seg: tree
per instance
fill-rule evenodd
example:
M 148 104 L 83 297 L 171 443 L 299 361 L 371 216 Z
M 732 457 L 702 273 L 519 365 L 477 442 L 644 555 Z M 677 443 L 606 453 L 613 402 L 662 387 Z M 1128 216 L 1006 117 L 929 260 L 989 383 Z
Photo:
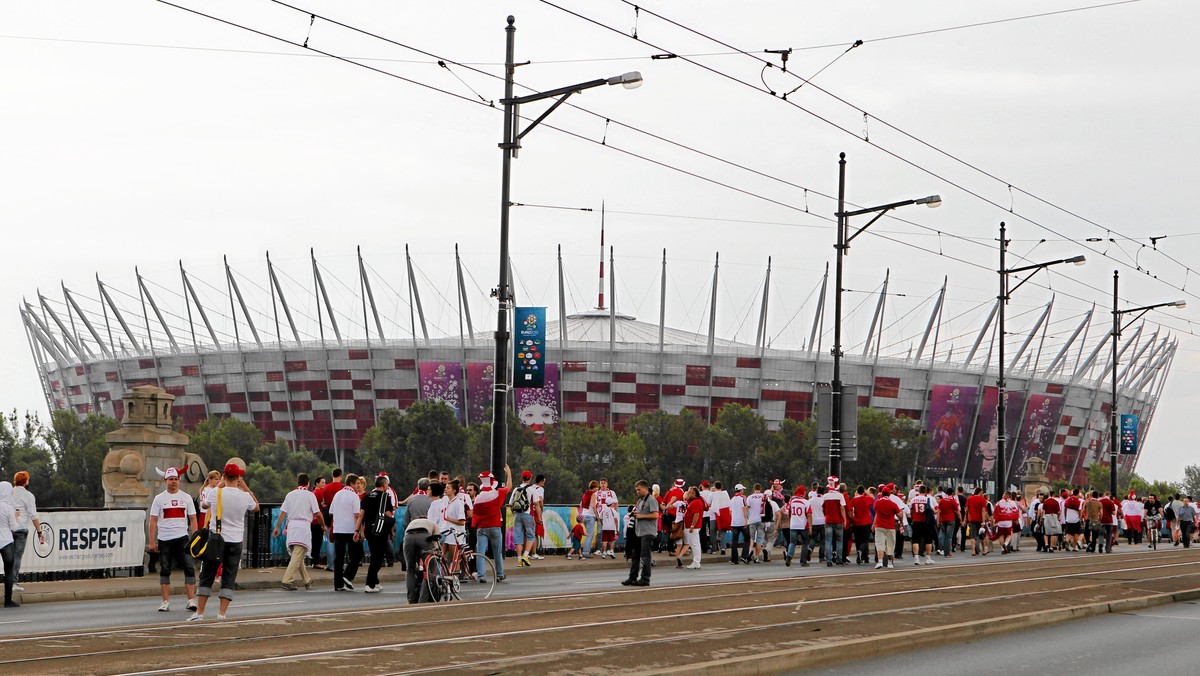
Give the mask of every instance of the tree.
M 698 446 L 708 426 L 692 410 L 684 409 L 678 414 L 672 414 L 662 410 L 657 410 L 640 414 L 627 421 L 624 430 L 625 434 L 635 434 L 642 439 L 647 455 L 647 473 L 661 481 L 669 481 L 678 477 L 697 476 L 700 464 L 696 457 Z
M 1194 497 L 1200 494 L 1200 465 L 1189 465 L 1184 468 L 1184 475 L 1182 483 L 1179 485 L 1179 489 L 1186 495 L 1190 495 Z
M 931 453 L 927 437 L 917 421 L 891 416 L 884 412 L 870 408 L 858 408 L 858 460 L 844 463 L 842 480 L 849 484 L 906 483 L 906 479 L 922 476 L 923 468 Z
M 120 427 L 119 421 L 92 413 L 81 421 L 73 411 L 59 410 L 52 414 L 52 429 L 46 432 L 54 463 L 53 486 L 57 506 L 72 507 L 102 507 L 104 503 L 104 491 L 101 478 L 104 458 L 110 450 L 105 436 Z
M 811 419 L 804 421 L 785 419 L 772 437 L 762 456 L 762 466 L 766 476 L 785 479 L 787 487 L 794 488 L 797 483 L 807 484 L 816 479 L 823 479 L 827 467 L 817 462 L 815 420 Z
M 189 438 L 188 451 L 197 454 L 209 469 L 222 469 L 232 457 L 240 457 L 248 463 L 252 461 L 252 454 L 262 442 L 262 434 L 253 423 L 241 421 L 231 417 L 212 417 L 200 422 L 194 429 L 188 432 Z
M 318 476 L 329 476 L 334 466 L 322 460 L 310 450 L 303 447 L 293 453 L 288 441 L 279 440 L 270 443 L 262 444 L 246 457 L 247 462 L 246 479 L 261 502 L 281 502 L 288 492 L 296 487 L 295 479 L 299 473 L 306 473 L 313 479 Z
M 367 431 L 358 450 L 358 456 L 366 472 L 389 471 L 394 486 L 413 485 L 431 469 L 445 469 L 453 473 L 463 470 L 467 467 L 466 444 L 468 435 L 449 406 L 438 400 L 428 400 L 415 403 L 402 412 L 394 409 L 385 410 L 380 413 L 376 426 Z
M 581 491 L 582 480 L 578 475 L 572 472 L 553 453 L 544 453 L 531 445 L 520 450 L 515 467 L 522 469 L 528 469 L 536 475 L 540 474 L 546 477 L 544 501 L 548 504 L 577 504 Z M 515 476 L 513 481 L 520 481 Z

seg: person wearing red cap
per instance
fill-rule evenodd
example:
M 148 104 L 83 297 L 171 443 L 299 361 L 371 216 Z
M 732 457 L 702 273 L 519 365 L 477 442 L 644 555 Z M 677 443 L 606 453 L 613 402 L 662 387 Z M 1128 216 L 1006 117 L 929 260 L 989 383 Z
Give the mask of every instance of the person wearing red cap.
M 532 513 L 533 491 L 532 479 L 533 475 L 531 471 L 526 470 L 521 473 L 521 484 L 509 493 L 509 506 L 513 513 L 513 541 L 517 558 L 518 567 L 527 567 L 532 565 L 530 557 L 533 553 L 536 546 L 536 522 Z
M 677 502 L 683 501 L 684 495 L 683 488 L 685 481 L 681 478 L 675 480 L 673 485 L 659 501 L 662 509 L 662 528 L 666 535 L 668 551 L 674 552 L 676 546 L 682 547 L 682 535 L 678 538 L 680 542 L 676 545 L 674 540 L 678 539 L 672 537 L 673 527 L 676 520 L 676 511 L 674 507 Z M 589 551 L 585 545 L 585 554 Z M 681 534 L 683 529 L 678 529 Z
M 901 514 L 903 509 L 898 502 L 894 501 L 891 494 L 892 487 L 889 483 L 882 488 L 879 499 L 875 503 L 875 514 L 872 525 L 876 554 L 876 569 L 894 568 L 893 553 L 896 546 L 896 531 L 898 524 L 898 518 Z
M 192 557 L 186 552 L 190 536 L 197 528 L 195 505 L 191 497 L 179 490 L 180 471 L 172 466 L 164 472 L 165 490 L 156 496 L 151 504 L 149 526 L 149 551 L 158 555 L 159 578 L 162 596 L 162 602 L 158 609 L 161 613 L 169 611 L 170 579 L 173 563 L 183 571 L 188 610 L 196 610 L 195 594 L 196 578 Z
M 205 506 L 212 512 L 209 528 L 212 532 L 210 538 L 220 537 L 224 541 L 221 561 L 202 561 L 200 581 L 197 591 L 198 607 L 187 621 L 203 620 L 207 603 L 210 596 L 218 567 L 222 569 L 219 608 L 217 619 L 224 620 L 233 596 L 237 573 L 240 565 L 245 524 L 245 513 L 259 511 L 259 503 L 244 480 L 244 470 L 236 463 L 228 463 L 223 470 L 223 479 L 218 485 L 211 503 Z

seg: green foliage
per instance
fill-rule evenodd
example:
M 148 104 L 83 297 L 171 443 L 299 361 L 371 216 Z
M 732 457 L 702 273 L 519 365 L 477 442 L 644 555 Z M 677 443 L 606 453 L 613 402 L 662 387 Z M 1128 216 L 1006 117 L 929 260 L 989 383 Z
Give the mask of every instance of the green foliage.
M 858 412 L 858 460 L 844 463 L 842 480 L 849 485 L 860 484 L 869 485 L 888 482 L 907 483 L 907 478 L 920 478 L 924 476 L 924 467 L 931 455 L 928 438 L 918 421 L 905 418 L 896 418 L 876 409 L 860 408 Z
M 251 486 L 259 500 L 263 502 L 281 502 L 288 492 L 296 487 L 296 476 L 301 473 L 307 473 L 314 482 L 317 476 L 330 476 L 334 465 L 323 461 L 309 449 L 303 447 L 293 453 L 288 442 L 280 440 L 270 443 L 261 445 L 244 458 L 247 462 L 246 482 Z
M 231 457 L 240 457 L 249 464 L 252 460 L 253 451 L 262 443 L 262 434 L 251 422 L 244 422 L 231 417 L 212 417 L 201 422 L 192 430 L 187 432 L 189 439 L 188 451 L 199 455 L 210 470 L 223 468 Z
M 453 474 L 465 471 L 467 464 L 466 444 L 468 435 L 451 408 L 441 401 L 420 401 L 402 412 L 391 408 L 380 413 L 377 425 L 366 433 L 358 451 L 358 457 L 366 472 L 388 471 L 394 486 L 400 488 L 414 484 L 431 469 L 446 469 Z
M 52 489 L 56 506 L 68 507 L 103 507 L 104 495 L 101 477 L 103 461 L 110 449 L 104 436 L 120 427 L 120 423 L 113 419 L 90 413 L 82 422 L 72 411 L 60 410 L 54 412 L 52 419 L 53 428 L 49 438 L 55 471 L 53 477 Z
M 1183 481 L 1177 487 L 1183 494 L 1190 495 L 1194 497 L 1200 496 L 1200 465 L 1189 465 L 1184 468 L 1184 474 Z

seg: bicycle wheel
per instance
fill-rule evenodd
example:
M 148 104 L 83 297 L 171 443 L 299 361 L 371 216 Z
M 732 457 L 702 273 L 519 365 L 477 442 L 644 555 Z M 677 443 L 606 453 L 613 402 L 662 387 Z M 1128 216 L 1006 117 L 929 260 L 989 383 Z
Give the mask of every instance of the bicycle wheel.
M 439 602 L 451 600 L 446 584 L 447 577 L 445 564 L 440 555 L 432 554 L 425 558 L 424 565 L 425 571 L 423 583 L 426 587 L 429 597 L 435 602 Z
M 462 601 L 480 601 L 490 598 L 495 588 L 497 578 L 494 563 L 486 556 L 473 552 L 465 555 L 463 559 L 467 567 L 463 579 L 455 578 L 456 586 L 456 594 Z M 484 573 L 480 575 L 480 564 Z

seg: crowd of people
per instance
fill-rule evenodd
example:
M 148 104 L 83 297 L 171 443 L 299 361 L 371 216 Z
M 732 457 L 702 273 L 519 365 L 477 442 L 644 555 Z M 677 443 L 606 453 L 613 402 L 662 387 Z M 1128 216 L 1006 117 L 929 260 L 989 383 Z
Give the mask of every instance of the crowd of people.
M 720 553 L 734 566 L 768 563 L 777 548 L 785 566 L 849 565 L 852 551 L 856 564 L 890 569 L 909 552 L 915 565 L 933 565 L 937 556 L 1006 554 L 1019 550 L 1022 534 L 1033 537 L 1037 551 L 1110 553 L 1123 537 L 1127 545 L 1167 543 L 1188 548 L 1195 537 L 1198 514 L 1190 495 L 1115 497 L 1099 490 L 1038 490 L 1031 500 L 1014 491 L 993 502 L 981 488 L 930 486 L 918 481 L 908 491 L 892 483 L 852 488 L 832 476 L 787 490 L 784 479 L 725 488 L 722 482 L 675 480 L 667 490 L 638 480 L 622 520 L 619 496 L 604 478 L 588 482 L 578 504 L 565 559 L 615 558 L 622 529 L 630 569 L 625 586 L 649 586 L 654 552 L 671 554 L 679 568 L 700 569 L 703 554 Z M 279 585 L 285 591 L 314 588 L 309 566 L 331 570 L 334 591 L 352 591 L 367 550 L 371 553 L 363 583 L 365 593 L 381 592 L 380 569 L 395 564 L 395 538 L 400 535 L 409 603 L 421 601 L 419 557 L 440 547 L 448 561 L 464 546 L 493 562 L 496 581 L 504 581 L 506 514 L 511 512 L 513 555 L 519 568 L 545 558 L 545 476 L 524 470 L 517 485 L 507 465 L 502 479 L 485 470 L 472 482 L 432 470 L 401 499 L 384 471 L 372 478 L 334 470 L 330 477 L 297 475 L 297 488 L 286 495 L 272 534 L 284 534 L 290 560 Z M 169 468 L 162 473 L 166 487 L 150 504 L 148 549 L 157 564 L 162 598 L 158 611 L 169 612 L 172 571 L 182 571 L 190 621 L 202 620 L 214 588 L 220 580 L 218 619 L 223 619 L 232 600 L 241 559 L 246 515 L 260 508 L 239 464 L 231 461 L 223 470 L 210 472 L 195 501 L 180 489 L 181 469 Z M 20 587 L 20 561 L 31 531 L 43 537 L 28 472 L 17 472 L 12 483 L 0 480 L 0 551 L 5 571 L 5 608 L 19 607 L 11 595 Z M 191 553 L 198 530 L 223 543 L 217 555 L 194 561 Z M 487 571 L 481 558 L 474 578 L 487 582 Z

